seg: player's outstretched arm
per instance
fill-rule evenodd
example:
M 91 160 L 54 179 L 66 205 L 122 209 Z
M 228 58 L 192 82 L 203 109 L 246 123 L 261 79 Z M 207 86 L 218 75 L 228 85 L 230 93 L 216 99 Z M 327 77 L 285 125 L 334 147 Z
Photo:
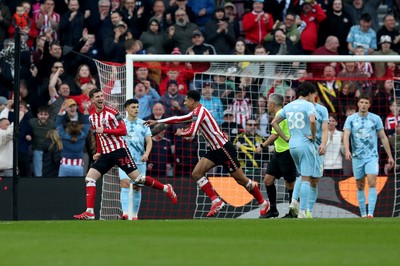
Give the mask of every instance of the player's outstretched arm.
M 145 120 L 143 124 L 146 126 L 152 126 L 157 124 L 159 122 L 156 120 L 147 120 L 146 122 Z

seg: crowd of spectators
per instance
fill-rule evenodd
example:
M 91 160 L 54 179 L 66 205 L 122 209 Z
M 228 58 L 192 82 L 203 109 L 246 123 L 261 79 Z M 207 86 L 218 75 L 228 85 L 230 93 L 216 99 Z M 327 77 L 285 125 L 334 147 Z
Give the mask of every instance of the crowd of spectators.
M 400 32 L 395 28 L 398 8 L 395 1 L 388 2 L 388 14 L 379 22 L 377 11 L 382 0 L 281 0 L 244 0 L 240 1 L 208 0 L 24 0 L 0 0 L 0 115 L 13 122 L 12 113 L 14 82 L 14 38 L 17 28 L 21 31 L 20 99 L 23 122 L 19 133 L 20 175 L 42 176 L 49 159 L 75 166 L 89 165 L 95 144 L 91 131 L 87 132 L 87 114 L 93 112 L 88 95 L 90 90 L 99 86 L 98 71 L 93 59 L 124 64 L 126 54 L 254 55 L 275 54 L 298 55 L 397 55 L 400 51 Z M 201 91 L 203 105 L 210 109 L 223 130 L 233 142 L 238 135 L 245 138 L 246 131 L 261 139 L 268 136 L 270 118 L 266 110 L 267 99 L 271 93 L 283 94 L 286 103 L 293 100 L 299 83 L 305 80 L 314 80 L 318 88 L 319 100 L 333 114 L 339 131 L 350 109 L 355 108 L 356 97 L 367 92 L 373 99 L 372 111 L 381 116 L 389 133 L 394 133 L 399 120 L 394 80 L 398 78 L 399 68 L 394 62 L 368 63 L 317 63 L 296 69 L 297 79 L 293 81 L 280 76 L 279 68 L 242 61 L 237 67 L 252 73 L 252 77 L 244 75 L 235 76 L 228 73 L 196 75 L 207 70 L 211 64 L 168 62 L 135 65 L 134 93 L 140 104 L 140 118 L 158 117 L 161 107 L 163 116 L 181 115 L 188 112 L 183 103 L 185 94 L 192 88 Z M 183 176 L 190 175 L 187 166 L 192 160 L 185 151 L 190 150 L 196 158 L 198 150 L 173 135 L 174 129 L 168 127 L 154 134 L 155 152 L 166 154 L 162 164 L 149 160 L 152 173 L 159 166 L 161 175 L 172 176 L 172 167 Z M 62 150 L 62 146 L 75 147 L 77 143 L 66 140 L 72 133 L 84 149 L 84 153 L 70 154 Z M 253 157 L 259 141 L 252 142 L 250 150 L 242 139 L 236 147 Z M 273 71 L 274 79 L 265 79 L 253 73 L 267 71 Z M 65 174 L 66 167 L 58 167 L 52 173 Z M 32 170 L 28 168 L 29 154 L 32 154 Z M 9 123 L 3 122 L 0 131 L 7 130 Z M 0 165 L 0 170 L 10 170 L 8 165 Z M 114 87 L 112 93 L 123 93 Z M 57 152 L 48 155 L 54 147 Z M 257 126 L 254 130 L 249 121 Z M 83 136 L 87 143 L 81 144 Z M 156 161 L 163 156 L 154 156 Z

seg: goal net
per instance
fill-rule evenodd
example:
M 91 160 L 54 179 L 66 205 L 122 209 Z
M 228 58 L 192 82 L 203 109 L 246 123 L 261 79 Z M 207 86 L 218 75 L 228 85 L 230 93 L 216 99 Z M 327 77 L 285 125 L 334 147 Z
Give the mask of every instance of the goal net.
M 159 101 L 165 106 L 165 116 L 180 114 L 171 104 L 171 97 L 166 97 L 172 80 L 176 81 L 179 94 L 185 95 L 188 90 L 194 89 L 202 93 L 202 104 L 211 111 L 223 131 L 238 148 L 238 157 L 247 176 L 258 183 L 264 196 L 267 197 L 263 178 L 274 149 L 270 147 L 258 155 L 254 149 L 270 135 L 272 115 L 268 114 L 266 105 L 269 95 L 276 93 L 283 95 L 285 104 L 296 98 L 296 90 L 301 82 L 308 81 L 315 83 L 319 93 L 319 101 L 327 107 L 331 115 L 330 120 L 335 120 L 337 132 L 328 141 L 329 148 L 325 160 L 325 172 L 319 183 L 317 204 L 314 209 L 314 217 L 347 218 L 359 216 L 355 179 L 352 176 L 351 164 L 344 159 L 340 134 L 346 117 L 357 110 L 356 99 L 360 94 L 369 94 L 373 100 L 370 111 L 376 113 L 381 117 L 391 144 L 392 152 L 397 162 L 398 143 L 396 131 L 398 118 L 399 72 L 397 65 L 400 61 L 398 56 L 278 56 L 228 56 L 216 55 L 212 56 L 166 55 L 127 55 L 126 68 L 98 61 L 98 69 L 103 91 L 109 92 L 110 97 L 120 109 L 127 98 L 133 97 L 135 86 L 144 80 L 150 81 L 151 85 L 160 95 Z M 173 184 L 179 198 L 178 206 L 170 206 L 163 194 L 144 187 L 140 218 L 204 218 L 211 207 L 211 202 L 190 178 L 190 174 L 200 157 L 207 153 L 208 147 L 201 135 L 189 143 L 174 135 L 175 127 L 168 126 L 153 142 L 153 150 L 148 163 L 153 167 L 147 174 L 163 182 Z M 257 203 L 247 191 L 237 184 L 224 169 L 218 167 L 206 174 L 218 194 L 228 204 L 228 208 L 218 214 L 218 218 L 258 218 L 259 209 Z M 400 208 L 398 169 L 387 170 L 385 152 L 380 144 L 379 176 L 377 182 L 378 199 L 375 216 L 398 216 Z M 289 196 L 282 177 L 276 180 L 278 210 L 281 217 L 288 212 Z M 107 208 L 120 210 L 119 183 L 114 189 L 117 196 L 112 196 L 106 206 L 104 197 L 102 201 L 102 212 Z M 109 77 L 115 72 L 121 79 L 121 87 L 116 94 L 111 94 Z M 383 68 L 384 75 L 378 77 L 375 73 L 376 68 Z M 113 183 L 107 176 L 103 179 L 105 183 Z
M 124 108 L 124 104 L 127 98 L 126 85 L 126 69 L 125 64 L 120 64 L 108 62 L 102 62 L 95 60 L 99 75 L 99 82 L 104 95 L 105 100 L 107 104 L 119 110 L 123 116 L 125 115 Z M 113 167 L 108 173 L 103 176 L 101 201 L 100 218 L 102 220 L 117 220 L 122 213 L 122 209 L 120 201 L 120 182 L 117 167 Z

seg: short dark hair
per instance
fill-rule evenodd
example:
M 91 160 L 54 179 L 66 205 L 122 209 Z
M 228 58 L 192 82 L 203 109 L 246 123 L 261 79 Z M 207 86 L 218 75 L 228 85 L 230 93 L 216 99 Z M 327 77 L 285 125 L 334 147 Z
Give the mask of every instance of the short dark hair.
M 329 113 L 329 117 L 331 117 L 336 121 L 338 121 L 338 117 L 336 113 L 331 113 L 333 112 Z
M 92 89 L 89 93 L 89 98 L 92 99 L 95 93 L 101 92 L 101 89 L 97 88 Z
M 357 103 L 362 99 L 368 100 L 370 104 L 371 103 L 372 103 L 371 97 L 370 96 L 366 94 L 361 94 L 363 95 L 360 95 L 357 101 Z
M 371 22 L 372 18 L 372 16 L 368 13 L 363 13 L 360 18 L 360 20 L 364 20 L 366 22 Z
M 37 112 L 38 114 L 42 112 L 47 113 L 49 113 L 49 106 L 45 105 L 41 105 L 40 107 L 39 105 Z
M 125 108 L 132 104 L 139 104 L 139 101 L 136 99 L 128 99 L 124 104 L 124 106 Z
M 310 82 L 302 82 L 299 87 L 297 92 L 299 96 L 307 97 L 310 93 L 314 93 L 316 92 L 316 88 L 314 84 Z
M 187 97 L 192 99 L 197 102 L 200 101 L 201 97 L 200 93 L 198 91 L 194 90 L 189 90 L 188 94 L 187 92 Z

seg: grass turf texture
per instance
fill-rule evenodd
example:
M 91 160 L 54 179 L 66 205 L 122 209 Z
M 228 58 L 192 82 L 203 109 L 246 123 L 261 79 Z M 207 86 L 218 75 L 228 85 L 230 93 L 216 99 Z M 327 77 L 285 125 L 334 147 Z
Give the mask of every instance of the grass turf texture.
M 234 219 L 208 220 L 160 220 L 124 221 L 34 221 L 0 222 L 1 265 L 124 265 L 222 265 L 364 265 L 399 265 L 400 257 L 400 220 L 396 218 L 375 218 L 373 219 L 324 219 L 302 220 L 293 219 L 253 220 Z

